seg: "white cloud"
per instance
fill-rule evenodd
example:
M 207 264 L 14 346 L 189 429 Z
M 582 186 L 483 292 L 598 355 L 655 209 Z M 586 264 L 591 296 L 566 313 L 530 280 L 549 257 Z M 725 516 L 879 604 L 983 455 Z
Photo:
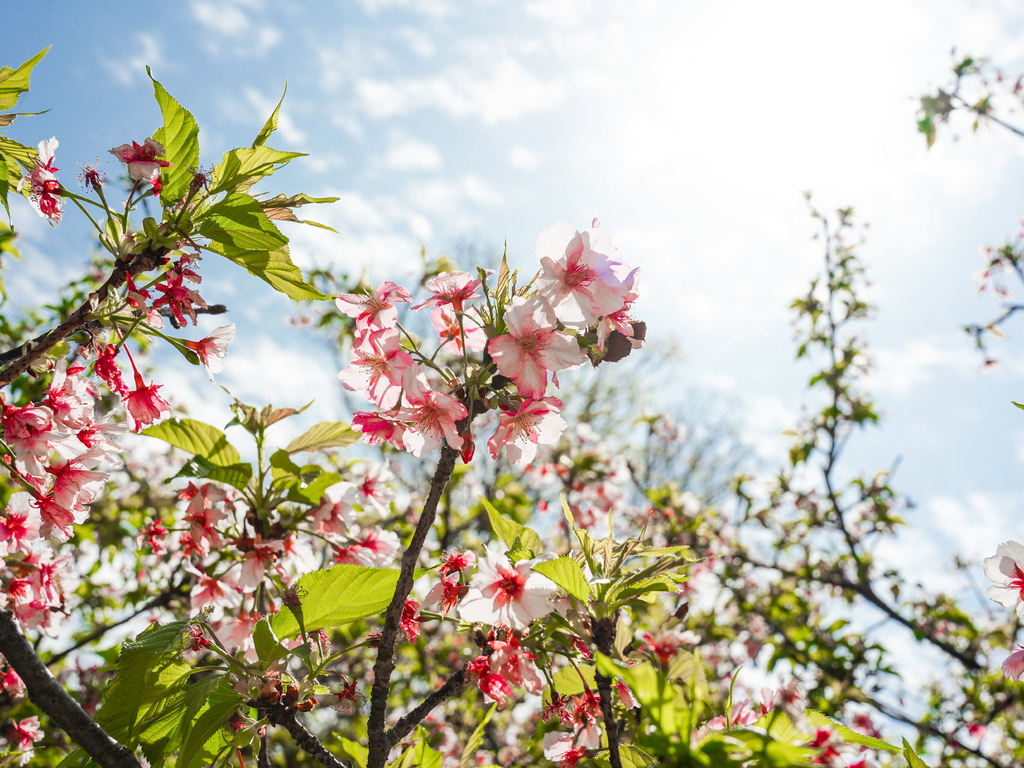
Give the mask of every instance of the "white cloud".
M 509 161 L 512 166 L 525 170 L 533 170 L 537 168 L 539 164 L 539 158 L 536 153 L 525 147 L 517 146 L 512 149 L 509 155 Z
M 409 10 L 427 16 L 441 18 L 455 13 L 456 6 L 449 0 L 358 0 L 367 15 L 374 16 L 393 9 Z
M 382 166 L 389 169 L 402 171 L 435 170 L 440 169 L 443 164 L 443 157 L 437 146 L 393 130 L 390 140 L 390 145 L 387 151 L 380 161 Z
M 514 120 L 530 113 L 550 109 L 561 101 L 565 93 L 565 85 L 553 79 L 546 81 L 531 74 L 516 60 L 505 57 L 481 70 L 481 66 L 458 65 L 449 67 L 439 74 L 426 77 L 383 79 L 364 77 L 355 82 L 357 108 L 377 119 L 388 118 L 426 108 L 435 108 L 456 118 L 474 117 L 488 124 Z
M 138 81 L 144 80 L 146 76 L 146 66 L 158 68 L 164 65 L 163 48 L 152 34 L 138 32 L 135 36 L 135 44 L 127 49 L 134 51 L 131 55 L 121 59 L 104 59 L 103 64 L 117 82 L 128 87 Z
M 272 24 L 258 24 L 252 18 L 259 10 L 259 3 L 242 0 L 224 0 L 215 3 L 204 0 L 193 0 L 190 4 L 192 14 L 196 21 L 220 37 L 215 40 L 211 38 L 206 40 L 205 47 L 212 53 L 221 53 L 226 51 L 233 55 L 242 57 L 261 56 L 281 42 L 282 38 L 281 32 Z M 225 46 L 229 40 L 231 45 Z
M 914 341 L 900 348 L 890 348 L 880 349 L 873 353 L 875 367 L 867 381 L 867 388 L 902 395 L 916 389 L 942 375 L 972 376 L 978 371 L 979 355 L 969 344 L 965 344 L 963 334 L 957 333 L 944 338 L 936 337 Z

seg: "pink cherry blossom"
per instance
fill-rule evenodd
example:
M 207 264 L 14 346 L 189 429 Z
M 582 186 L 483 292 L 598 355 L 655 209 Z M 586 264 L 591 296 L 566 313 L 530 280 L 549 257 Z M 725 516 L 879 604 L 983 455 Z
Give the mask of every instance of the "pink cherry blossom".
M 185 345 L 196 352 L 212 383 L 213 379 L 213 374 L 223 372 L 223 361 L 227 353 L 227 345 L 233 338 L 236 332 L 236 325 L 233 323 L 226 326 L 218 327 L 208 336 L 197 342 L 185 341 Z
M 6 556 L 14 552 L 28 551 L 29 546 L 39 537 L 39 529 L 42 521 L 37 507 L 31 504 L 32 497 L 28 492 L 19 491 L 11 495 L 4 515 L 0 517 L 0 556 Z
M 465 338 L 465 343 L 467 351 L 478 352 L 482 351 L 487 341 L 485 332 L 476 321 L 466 314 L 462 315 L 463 325 L 460 330 L 458 316 L 443 307 L 438 307 L 431 312 L 431 322 L 442 341 L 441 348 L 450 353 L 459 355 L 463 354 L 463 334 Z
M 54 154 L 59 144 L 56 138 L 39 142 L 38 153 L 33 169 L 22 178 L 17 187 L 18 193 L 22 192 L 25 185 L 29 184 L 29 201 L 38 213 L 53 224 L 59 223 L 62 217 L 63 198 L 60 185 L 54 173 L 60 169 L 54 166 Z
M 400 411 L 400 416 L 408 425 L 403 437 L 407 450 L 419 458 L 433 450 L 439 445 L 442 438 L 455 450 L 462 449 L 463 439 L 457 431 L 456 422 L 468 416 L 467 408 L 454 397 L 431 389 L 424 375 L 415 367 L 406 368 L 403 377 L 404 400 L 405 405 Z
M 372 506 L 382 518 L 390 512 L 390 502 L 395 498 L 395 494 L 388 484 L 396 478 L 385 463 L 371 463 L 366 466 L 363 481 L 357 485 L 357 499 L 364 509 L 368 506 Z
M 448 575 L 442 574 L 440 581 L 433 585 L 426 595 L 423 603 L 424 607 L 439 605 L 442 616 L 446 616 L 449 612 L 467 592 L 468 586 L 460 585 Z
M 429 307 L 441 307 L 450 303 L 456 311 L 462 312 L 465 301 L 476 298 L 480 295 L 475 292 L 481 285 L 480 279 L 462 271 L 441 273 L 426 282 L 425 287 L 433 293 L 432 297 L 413 307 L 414 311 Z
M 544 682 L 534 662 L 536 656 L 528 652 L 522 647 L 518 638 L 514 633 L 510 633 L 506 641 L 496 640 L 490 641 L 492 652 L 488 658 L 492 671 L 503 676 L 507 680 L 516 685 L 521 686 L 534 695 L 542 695 L 544 688 Z
M 586 361 L 586 355 L 571 334 L 556 330 L 556 318 L 549 304 L 539 295 L 526 300 L 515 296 L 503 317 L 510 333 L 492 338 L 487 349 L 501 374 L 514 380 L 522 397 L 540 400 L 545 396 L 548 371 L 557 371 L 579 365 Z
M 550 732 L 544 735 L 544 743 L 543 754 L 547 760 L 557 763 L 560 768 L 576 768 L 580 760 L 586 757 L 589 751 L 585 746 L 576 747 L 573 743 L 573 738 L 571 734 L 556 732 Z
M 352 428 L 362 433 L 364 442 L 368 445 L 376 445 L 386 441 L 399 450 L 405 450 L 404 437 L 406 426 L 400 418 L 397 410 L 393 409 L 385 412 L 371 412 L 361 411 L 354 413 L 351 423 Z
M 536 252 L 544 273 L 537 279 L 537 290 L 551 305 L 557 318 L 567 326 L 582 329 L 590 327 L 601 317 L 622 309 L 628 291 L 632 284 L 633 273 L 624 269 L 624 265 L 614 257 L 616 250 L 611 238 L 602 231 L 595 219 L 595 228 L 581 233 L 568 224 L 560 223 L 546 227 L 538 238 Z
M 365 527 L 351 537 L 347 546 L 335 545 L 335 562 L 357 564 L 378 567 L 386 567 L 393 562 L 401 545 L 398 535 L 392 531 L 385 530 L 378 526 L 374 527 Z
M 357 496 L 356 488 L 349 482 L 340 482 L 328 488 L 321 498 L 319 507 L 313 511 L 312 520 L 313 532 L 330 537 L 335 536 L 342 536 L 355 521 L 354 506 Z
M 532 566 L 536 561 L 521 561 L 513 567 L 506 556 L 488 549 L 484 560 L 478 563 L 478 568 L 470 583 L 470 588 L 459 607 L 459 615 L 465 621 L 494 625 L 501 624 L 511 628 L 521 630 L 526 628 L 532 620 L 548 615 L 554 608 L 551 598 L 556 590 L 555 585 L 546 577 L 532 570 Z
M 984 559 L 984 570 L 986 577 L 996 583 L 986 589 L 985 595 L 1007 608 L 1015 608 L 1018 616 L 1024 619 L 1024 546 L 1015 541 L 1006 541 L 997 546 L 996 555 Z
M 161 168 L 171 166 L 171 163 L 157 156 L 164 154 L 164 146 L 150 137 L 141 145 L 134 141 L 130 144 L 123 144 L 108 151 L 126 164 L 129 177 L 134 180 L 148 182 L 159 189 Z
M 405 370 L 415 365 L 412 356 L 400 347 L 400 332 L 393 328 L 367 334 L 362 343 L 353 347 L 353 359 L 349 366 L 338 375 L 344 387 L 351 391 L 364 392 L 371 401 L 385 410 L 393 408 L 397 404 L 401 394 L 402 377 Z
M 1020 645 L 1018 649 L 1009 655 L 1002 665 L 1002 670 L 1005 676 L 1014 681 L 1019 681 L 1024 673 L 1024 645 Z
M 411 301 L 411 296 L 407 290 L 390 281 L 386 281 L 372 294 L 343 294 L 338 296 L 335 301 L 337 308 L 343 313 L 356 320 L 356 340 L 361 341 L 369 331 L 386 328 L 393 328 L 397 322 L 397 310 L 393 304 Z
M 517 466 L 522 467 L 530 463 L 535 457 L 538 444 L 554 445 L 566 427 L 566 421 L 559 415 L 558 410 L 562 405 L 561 401 L 553 397 L 547 397 L 540 400 L 524 400 L 515 413 L 502 412 L 499 417 L 499 427 L 487 444 L 492 457 L 496 460 L 503 446 L 506 450 L 506 454 L 510 462 Z
M 257 533 L 254 538 L 245 535 L 234 543 L 243 553 L 243 561 L 240 575 L 238 579 L 238 587 L 244 592 L 252 592 L 262 583 L 267 566 L 275 562 L 283 551 L 283 542 L 277 539 L 264 541 L 262 535 Z

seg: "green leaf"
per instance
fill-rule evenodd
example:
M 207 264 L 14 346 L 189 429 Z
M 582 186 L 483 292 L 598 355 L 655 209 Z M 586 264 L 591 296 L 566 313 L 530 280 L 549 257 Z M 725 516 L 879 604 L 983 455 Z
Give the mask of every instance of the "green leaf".
M 908 768 L 928 768 L 927 764 L 915 753 L 908 741 L 904 737 L 903 742 L 903 755 L 908 764 Z
M 475 768 L 476 764 L 476 753 L 483 741 L 484 734 L 484 730 L 497 708 L 497 704 L 494 703 L 468 739 L 460 757 L 459 768 Z
M 588 687 L 592 690 L 596 689 L 595 674 L 595 667 L 586 665 L 578 665 L 578 668 L 566 667 L 554 672 L 553 679 L 556 689 L 560 695 L 565 696 L 581 695 Z
M 320 422 L 289 443 L 285 450 L 289 454 L 305 451 L 322 450 L 327 448 L 347 446 L 357 442 L 360 433 L 352 429 L 349 425 L 342 422 Z
M 287 248 L 283 248 L 276 251 L 255 251 L 234 255 L 222 253 L 225 257 L 248 270 L 253 275 L 262 279 L 274 288 L 294 300 L 320 300 L 331 298 L 304 280 L 301 270 L 292 263 Z
M 240 463 L 240 454 L 228 441 L 224 433 L 212 426 L 196 420 L 188 419 L 172 419 L 143 430 L 142 434 L 160 439 L 174 446 L 207 459 L 216 466 L 226 467 Z
M 306 574 L 296 581 L 296 591 L 300 595 L 305 631 L 310 632 L 338 627 L 364 617 L 383 613 L 393 597 L 399 574 L 398 569 L 378 568 L 348 564 L 344 564 Z M 298 618 L 286 605 L 271 620 L 271 627 L 278 638 L 287 639 L 298 635 L 300 630 Z
M 630 744 L 619 744 L 619 751 L 620 762 L 623 768 L 645 768 L 659 765 L 659 761 L 641 749 Z M 592 759 L 595 764 L 603 768 L 611 766 L 609 753 L 607 749 L 594 754 Z
M 179 768 L 197 768 L 208 765 L 212 760 L 232 739 L 225 726 L 240 705 L 246 698 L 232 689 L 230 679 L 226 674 L 221 676 L 219 684 L 214 688 L 195 721 L 183 738 L 179 756 Z
M 340 747 L 340 751 L 351 760 L 356 762 L 359 768 L 365 768 L 368 758 L 368 748 L 363 746 L 359 743 L 343 737 L 339 737 Z
M 590 596 L 590 589 L 582 569 L 571 557 L 562 556 L 554 560 L 540 562 L 533 565 L 533 570 L 546 576 L 557 585 L 562 588 L 586 606 Z
M 257 146 L 250 148 L 238 148 L 226 152 L 222 160 L 212 171 L 209 194 L 214 195 L 220 192 L 234 190 L 240 187 L 247 188 L 260 178 L 270 175 L 292 159 L 303 156 L 303 153 L 283 152 L 264 146 Z
M 872 749 L 895 752 L 900 751 L 898 747 L 876 738 L 865 736 L 856 732 L 818 711 L 807 709 L 806 714 L 811 723 L 816 727 L 833 729 L 842 738 L 845 743 L 862 745 Z
M 266 665 L 284 655 L 286 651 L 274 634 L 268 619 L 264 618 L 255 625 L 253 632 L 253 637 L 256 651 L 260 661 Z
M 1019 403 L 1015 401 L 1011 401 L 1013 405 L 1014 405 L 1020 409 L 1024 410 L 1024 404 Z
M 443 760 L 443 754 L 428 745 L 429 733 L 421 726 L 417 726 L 415 734 L 413 738 L 414 742 L 413 746 L 406 750 L 395 764 L 395 768 L 440 768 Z
M 294 488 L 289 489 L 288 497 L 290 501 L 302 502 L 306 502 L 314 505 L 318 505 L 326 490 L 331 486 L 343 480 L 340 474 L 329 472 L 323 472 L 305 488 Z
M 252 196 L 239 192 L 233 192 L 205 211 L 199 226 L 199 232 L 219 246 L 215 247 L 211 244 L 210 249 L 229 258 L 254 251 L 274 251 L 284 247 L 288 241 L 266 215 L 258 202 Z
M 147 721 L 140 737 L 143 751 L 152 764 L 158 764 L 178 750 L 181 744 L 182 737 L 195 719 L 198 712 L 221 680 L 221 676 L 213 676 L 192 681 L 180 691 L 166 701 L 161 711 Z
M 153 624 L 141 633 L 136 640 L 124 643 L 119 654 L 115 676 L 104 690 L 101 708 L 94 719 L 112 736 L 133 750 L 142 731 L 142 723 L 162 710 L 162 702 L 183 688 L 192 668 L 181 659 L 189 624 L 186 619 L 165 625 Z
M 492 528 L 501 541 L 510 549 L 516 546 L 517 540 L 520 547 L 531 549 L 536 556 L 544 551 L 543 541 L 535 531 L 505 516 L 501 515 L 485 497 L 478 497 L 487 511 Z
M 171 167 L 161 169 L 161 179 L 163 187 L 161 198 L 166 204 L 184 198 L 188 192 L 193 176 L 193 172 L 199 165 L 198 126 L 192 114 L 183 108 L 152 75 L 147 65 L 147 73 L 153 82 L 154 94 L 162 112 L 163 126 L 154 133 L 153 138 L 164 146 L 164 159 L 171 163 Z
M 202 456 L 192 456 L 174 476 L 166 481 L 179 477 L 194 478 L 223 483 L 231 486 L 240 490 L 245 490 L 253 474 L 252 466 L 247 463 L 238 463 L 227 466 L 217 466 Z
M 10 109 L 16 104 L 21 94 L 28 91 L 30 87 L 30 75 L 33 68 L 50 50 L 50 46 L 47 47 L 28 60 L 24 62 L 16 69 L 4 66 L 0 70 L 0 110 Z
M 282 96 L 274 110 L 252 143 L 251 148 L 254 149 L 264 145 L 267 140 L 277 128 L 278 116 L 280 108 L 287 91 L 287 82 L 286 80 Z

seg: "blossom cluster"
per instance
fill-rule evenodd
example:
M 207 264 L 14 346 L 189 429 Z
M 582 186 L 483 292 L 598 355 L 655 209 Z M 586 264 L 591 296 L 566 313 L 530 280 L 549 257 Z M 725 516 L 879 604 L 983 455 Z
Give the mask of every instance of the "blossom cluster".
M 613 333 L 621 336 L 632 349 L 643 343 L 629 315 L 637 294 L 637 272 L 620 259 L 614 244 L 596 220 L 592 228 L 581 233 L 565 223 L 547 227 L 537 241 L 541 270 L 534 284 L 512 294 L 507 287 L 490 290 L 483 279 L 464 272 L 441 273 L 425 284 L 432 295 L 411 310 L 432 309 L 431 319 L 441 349 L 461 356 L 465 369 L 462 378 L 434 363 L 436 355 L 425 355 L 416 344 L 404 345 L 396 305 L 413 301 L 409 290 L 387 281 L 371 294 L 342 294 L 335 300 L 339 310 L 356 321 L 351 364 L 338 375 L 347 389 L 362 393 L 381 410 L 356 412 L 352 422 L 369 445 L 387 443 L 420 457 L 445 442 L 469 460 L 472 456 L 472 432 L 458 423 L 495 406 L 500 409 L 497 428 L 486 444 L 495 459 L 504 448 L 509 461 L 523 467 L 535 458 L 538 444 L 555 443 L 567 425 L 559 413 L 562 403 L 549 392 L 559 372 L 586 363 L 590 345 L 599 356 Z M 470 362 L 470 353 L 483 353 L 475 368 Z M 470 304 L 482 291 L 486 305 Z M 504 307 L 497 317 L 495 306 Z

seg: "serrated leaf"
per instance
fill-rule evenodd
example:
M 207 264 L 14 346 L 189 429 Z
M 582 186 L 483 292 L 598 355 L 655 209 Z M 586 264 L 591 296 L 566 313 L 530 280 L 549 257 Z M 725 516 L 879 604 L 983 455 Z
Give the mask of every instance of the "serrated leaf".
M 620 744 L 618 749 L 620 761 L 622 768 L 646 768 L 659 765 L 659 761 L 641 749 L 630 744 Z M 602 768 L 611 767 L 611 760 L 607 749 L 594 753 L 591 759 L 594 763 Z
M 193 178 L 193 170 L 198 168 L 200 155 L 198 137 L 199 128 L 192 114 L 181 106 L 152 75 L 149 66 L 146 71 L 153 83 L 155 97 L 161 109 L 164 125 L 154 133 L 153 138 L 164 146 L 164 159 L 172 165 L 161 170 L 161 179 L 163 187 L 161 198 L 165 203 L 180 200 L 187 194 Z
M 192 681 L 173 697 L 166 701 L 162 710 L 146 722 L 140 740 L 144 754 L 154 764 L 161 762 L 179 749 L 183 735 L 188 729 L 203 705 L 222 678 L 217 675 Z
M 252 143 L 251 148 L 255 149 L 265 144 L 267 140 L 277 128 L 278 117 L 281 106 L 287 92 L 287 82 L 286 80 L 282 96 L 272 113 L 269 117 Z
M 806 714 L 811 723 L 816 727 L 829 728 L 838 733 L 845 743 L 862 745 L 872 749 L 895 752 L 900 751 L 899 747 L 889 744 L 883 740 L 863 735 L 856 732 L 818 711 L 807 709 Z
M 210 249 L 227 257 L 240 256 L 252 251 L 275 251 L 287 245 L 287 239 L 268 218 L 257 200 L 242 192 L 233 192 L 208 209 L 199 224 L 199 232 L 219 246 L 210 245 Z
M 188 419 L 172 419 L 143 430 L 142 434 L 159 439 L 198 456 L 204 457 L 217 466 L 225 467 L 240 463 L 240 454 L 228 441 L 224 433 L 212 426 L 196 420 Z
M 929 768 L 925 762 L 920 758 L 912 748 L 908 741 L 904 737 L 903 742 L 903 748 L 902 753 L 908 764 L 908 768 Z
M 134 640 L 123 644 L 117 662 L 115 676 L 103 691 L 103 704 L 94 719 L 112 736 L 133 749 L 142 730 L 142 723 L 160 711 L 160 703 L 183 687 L 191 670 L 191 666 L 181 660 L 189 622 L 183 619 L 166 625 L 152 624 Z
M 492 528 L 496 534 L 506 547 L 512 548 L 516 546 L 518 541 L 518 546 L 531 550 L 536 555 L 541 554 L 544 549 L 543 542 L 538 534 L 531 529 L 505 516 L 501 515 L 485 497 L 478 497 L 487 511 Z
M 381 568 L 344 564 L 304 575 L 295 582 L 296 590 L 300 595 L 305 632 L 338 627 L 364 617 L 383 613 L 393 597 L 399 574 L 397 569 Z M 278 638 L 287 639 L 298 635 L 300 631 L 299 619 L 290 608 L 286 606 L 271 619 L 271 627 Z
M 192 456 L 174 476 L 174 478 L 180 477 L 202 479 L 226 484 L 241 490 L 245 490 L 252 476 L 253 471 L 251 465 L 247 463 L 239 463 L 226 466 L 215 465 L 203 456 Z M 170 482 L 171 478 L 164 482 Z
M 580 566 L 571 558 L 567 556 L 562 556 L 554 560 L 540 562 L 533 565 L 533 570 L 547 577 L 557 585 L 566 590 L 569 594 L 577 599 L 586 607 L 590 597 L 590 587 Z
M 298 267 L 292 263 L 286 247 L 273 252 L 256 251 L 235 255 L 222 254 L 228 259 L 245 268 L 253 275 L 262 279 L 274 288 L 294 300 L 320 300 L 331 298 L 306 281 Z
M 16 70 L 6 66 L 0 68 L 0 110 L 10 109 L 16 104 L 21 94 L 29 91 L 31 71 L 47 53 L 51 48 L 48 46 L 31 58 L 22 63 Z
M 231 681 L 227 675 L 223 675 L 205 703 L 197 718 L 183 738 L 179 756 L 179 764 L 181 768 L 197 768 L 208 765 L 213 757 L 220 753 L 231 740 L 225 727 L 237 708 L 247 698 L 231 689 Z
M 268 619 L 264 618 L 255 625 L 253 632 L 253 638 L 257 654 L 261 662 L 266 665 L 284 655 L 286 651 L 274 634 Z
M 459 768 L 475 768 L 476 764 L 476 753 L 483 741 L 485 727 L 488 723 L 496 710 L 498 704 L 494 703 L 490 708 L 487 713 L 470 736 L 465 745 L 460 757 Z
M 348 446 L 357 442 L 360 433 L 352 429 L 349 425 L 342 422 L 320 422 L 301 435 L 292 440 L 284 450 L 289 454 L 305 451 L 322 450 L 327 448 Z
M 223 191 L 233 190 L 244 185 L 247 189 L 255 181 L 273 173 L 280 167 L 295 158 L 304 156 L 304 153 L 278 151 L 265 146 L 257 146 L 249 148 L 238 148 L 226 152 L 222 160 L 212 171 L 209 194 L 214 195 Z

